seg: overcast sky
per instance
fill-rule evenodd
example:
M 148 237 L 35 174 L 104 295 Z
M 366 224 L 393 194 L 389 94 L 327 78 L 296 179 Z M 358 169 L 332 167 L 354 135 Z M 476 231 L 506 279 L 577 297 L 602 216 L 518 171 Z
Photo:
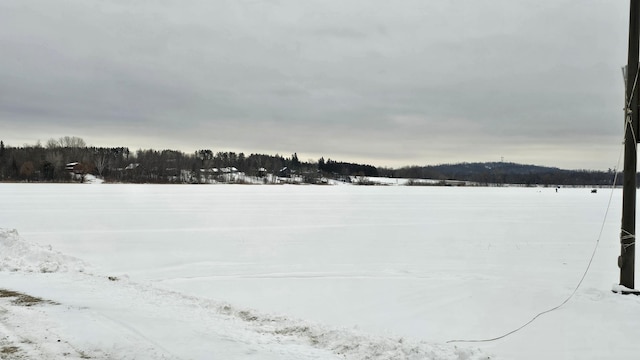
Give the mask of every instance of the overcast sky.
M 0 5 L 0 139 L 7 145 L 20 146 L 63 136 L 77 136 L 94 146 L 126 146 L 130 148 L 229 151 L 289 155 L 296 152 L 301 160 L 327 158 L 391 167 L 477 161 L 505 161 L 570 168 L 607 169 L 617 165 L 622 139 L 624 84 L 621 71 L 626 59 L 629 1 L 561 0 L 138 0 L 1 0 Z

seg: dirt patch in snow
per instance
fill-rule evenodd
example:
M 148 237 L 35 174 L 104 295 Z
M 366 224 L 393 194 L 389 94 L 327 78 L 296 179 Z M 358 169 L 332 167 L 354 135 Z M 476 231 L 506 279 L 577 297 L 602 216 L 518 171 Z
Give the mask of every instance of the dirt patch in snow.
M 2 346 L 0 349 L 0 359 L 7 360 L 26 360 L 28 359 L 25 354 L 23 354 L 19 348 L 15 346 Z
M 13 354 L 19 351 L 19 348 L 18 348 L 14 346 L 4 346 L 0 351 L 1 354 Z
M 29 295 L 10 290 L 0 289 L 0 298 L 14 298 L 10 301 L 13 305 L 24 306 L 31 306 L 41 304 L 45 304 L 58 305 L 58 303 Z M 4 353 L 4 347 L 2 351 Z

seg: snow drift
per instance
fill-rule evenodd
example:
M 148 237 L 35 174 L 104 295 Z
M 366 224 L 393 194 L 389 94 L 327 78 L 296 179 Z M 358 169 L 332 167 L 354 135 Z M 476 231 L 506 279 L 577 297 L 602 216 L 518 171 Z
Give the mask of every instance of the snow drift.
M 86 267 L 85 263 L 78 259 L 53 250 L 51 246 L 46 247 L 33 243 L 27 241 L 19 236 L 18 231 L 14 229 L 6 229 L 0 228 L 0 270 L 5 271 L 15 271 L 34 272 L 49 273 L 53 272 L 84 271 Z

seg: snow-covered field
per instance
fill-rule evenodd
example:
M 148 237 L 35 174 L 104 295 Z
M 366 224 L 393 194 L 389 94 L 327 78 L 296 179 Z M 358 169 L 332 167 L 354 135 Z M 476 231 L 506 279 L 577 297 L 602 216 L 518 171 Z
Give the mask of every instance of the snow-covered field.
M 610 211 L 592 267 L 580 289 L 564 307 L 541 317 L 520 331 L 498 341 L 479 343 L 446 343 L 451 340 L 476 340 L 496 337 L 517 328 L 542 311 L 558 305 L 572 293 L 586 267 L 603 224 L 611 190 L 568 189 L 530 188 L 317 186 L 0 184 L 0 354 L 3 359 L 342 359 L 581 359 L 634 358 L 640 350 L 637 331 L 640 327 L 640 298 L 613 294 L 610 290 L 618 278 L 617 258 L 621 191 L 614 190 Z M 42 298 L 43 302 L 24 302 L 17 293 Z

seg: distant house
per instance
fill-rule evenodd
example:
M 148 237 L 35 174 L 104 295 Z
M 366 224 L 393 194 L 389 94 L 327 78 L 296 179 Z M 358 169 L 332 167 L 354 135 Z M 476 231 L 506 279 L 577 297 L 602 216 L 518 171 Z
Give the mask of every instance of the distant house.
M 72 162 L 65 165 L 65 170 L 70 172 L 74 174 L 81 174 L 84 172 L 82 167 L 81 163 L 77 162 Z
M 267 170 L 263 167 L 262 167 L 258 169 L 257 174 L 258 177 L 265 177 L 267 173 Z
M 221 168 L 220 171 L 226 174 L 229 173 L 237 173 L 238 171 L 238 169 L 234 167 L 227 167 L 225 168 Z
M 220 173 L 218 176 L 219 181 L 228 182 L 236 181 L 238 180 L 239 172 L 237 168 L 233 167 L 224 167 L 226 168 L 221 168 L 219 169 Z
M 281 177 L 290 177 L 292 172 L 290 168 L 286 167 L 283 168 L 278 171 L 278 176 Z
M 65 170 L 69 171 L 73 171 L 74 167 L 80 163 L 76 162 L 70 162 L 72 163 L 67 163 L 65 166 Z

